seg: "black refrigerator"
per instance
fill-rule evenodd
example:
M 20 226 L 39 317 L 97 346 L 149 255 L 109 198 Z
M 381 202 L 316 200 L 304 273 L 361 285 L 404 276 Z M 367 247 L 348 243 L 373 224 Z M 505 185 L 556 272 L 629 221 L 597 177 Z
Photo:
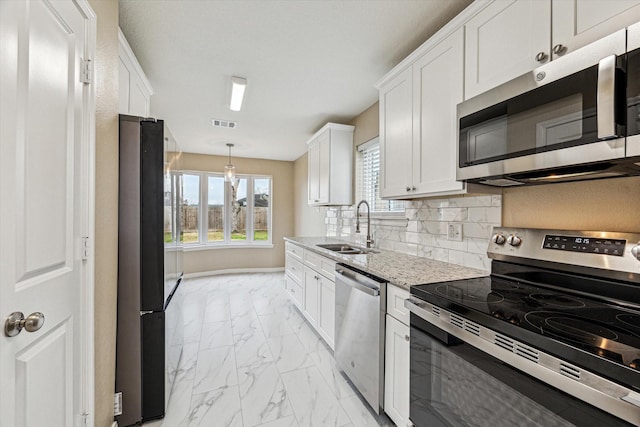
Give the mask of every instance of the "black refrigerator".
M 116 363 L 116 396 L 121 393 L 121 414 L 114 417 L 122 427 L 164 417 L 170 391 L 182 348 L 181 293 L 179 289 L 182 275 L 173 268 L 176 263 L 169 260 L 176 254 L 176 239 L 167 234 L 167 223 L 176 224 L 175 218 L 165 218 L 177 213 L 175 206 L 167 208 L 167 199 L 172 204 L 179 198 L 174 195 L 176 181 L 166 177 L 169 173 L 163 120 L 120 115 L 119 128 L 119 188 L 118 287 Z

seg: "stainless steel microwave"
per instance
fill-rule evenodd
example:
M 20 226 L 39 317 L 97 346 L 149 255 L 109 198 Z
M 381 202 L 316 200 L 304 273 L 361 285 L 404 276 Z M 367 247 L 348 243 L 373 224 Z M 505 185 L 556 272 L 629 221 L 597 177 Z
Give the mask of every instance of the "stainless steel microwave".
M 510 186 L 636 175 L 640 174 L 640 23 L 577 50 L 571 54 L 538 67 L 533 71 L 459 104 L 457 110 L 459 130 L 457 180 L 497 186 Z

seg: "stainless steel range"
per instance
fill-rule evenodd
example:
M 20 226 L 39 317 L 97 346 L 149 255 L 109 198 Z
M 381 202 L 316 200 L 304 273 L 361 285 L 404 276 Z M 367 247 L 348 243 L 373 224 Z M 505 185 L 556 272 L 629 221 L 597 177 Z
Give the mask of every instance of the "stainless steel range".
M 492 262 L 491 276 L 481 278 L 414 286 L 405 305 L 411 312 L 410 387 L 410 419 L 417 426 L 473 426 L 586 425 L 591 426 L 640 425 L 640 234 L 526 229 L 497 228 L 487 250 Z

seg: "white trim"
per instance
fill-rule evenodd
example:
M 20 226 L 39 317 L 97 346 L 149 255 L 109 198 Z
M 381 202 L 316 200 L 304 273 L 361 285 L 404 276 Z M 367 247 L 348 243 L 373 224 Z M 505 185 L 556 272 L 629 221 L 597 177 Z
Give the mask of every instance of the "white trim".
M 271 243 L 259 244 L 254 243 L 252 244 L 247 243 L 231 244 L 200 244 L 194 243 L 190 244 L 188 243 L 184 244 L 183 242 L 182 249 L 185 252 L 199 251 L 206 250 L 233 249 L 271 249 L 275 246 Z
M 282 272 L 286 271 L 284 267 L 276 267 L 274 268 L 243 268 L 229 269 L 209 271 L 204 272 L 188 273 L 184 274 L 184 279 L 198 278 L 201 277 L 213 276 L 231 274 L 256 273 L 265 273 Z
M 82 194 L 84 209 L 82 234 L 88 238 L 88 255 L 87 260 L 83 262 L 80 298 L 80 338 L 81 377 L 80 406 L 78 415 L 87 414 L 85 427 L 93 427 L 95 420 L 95 319 L 95 198 L 96 172 L 95 164 L 96 130 L 96 81 L 94 75 L 91 83 L 83 87 L 83 114 L 85 118 L 83 134 L 82 162 L 81 171 L 85 187 Z M 79 8 L 85 15 L 87 23 L 87 29 L 85 45 L 85 59 L 95 60 L 97 39 L 97 17 L 87 0 L 74 0 Z
M 122 49 L 121 53 L 123 53 L 134 67 L 134 70 L 140 79 L 143 84 L 149 95 L 153 95 L 154 91 L 144 72 L 131 48 L 122 31 L 119 27 L 118 32 L 119 44 Z

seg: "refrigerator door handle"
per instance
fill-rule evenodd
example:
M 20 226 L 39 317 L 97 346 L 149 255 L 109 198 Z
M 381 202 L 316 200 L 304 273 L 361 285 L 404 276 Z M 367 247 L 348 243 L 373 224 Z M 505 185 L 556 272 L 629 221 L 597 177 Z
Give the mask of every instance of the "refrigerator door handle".
M 154 313 L 154 311 L 140 311 L 140 316 L 142 316 L 148 314 Z

